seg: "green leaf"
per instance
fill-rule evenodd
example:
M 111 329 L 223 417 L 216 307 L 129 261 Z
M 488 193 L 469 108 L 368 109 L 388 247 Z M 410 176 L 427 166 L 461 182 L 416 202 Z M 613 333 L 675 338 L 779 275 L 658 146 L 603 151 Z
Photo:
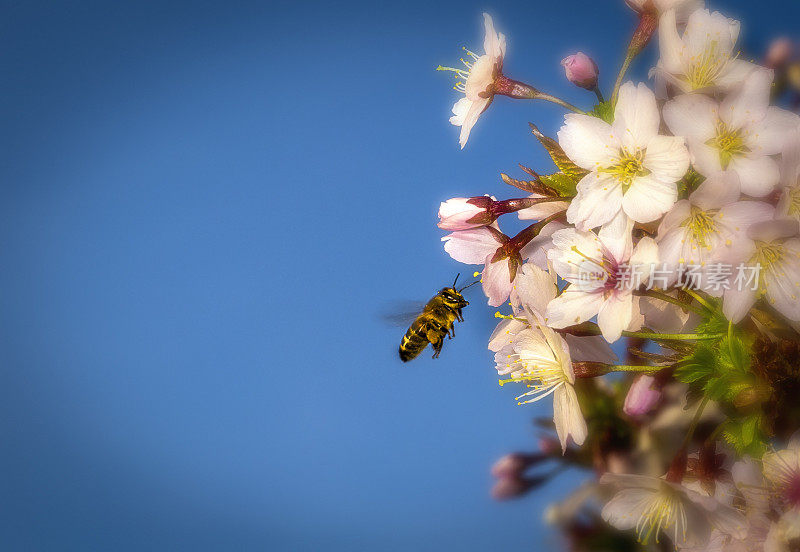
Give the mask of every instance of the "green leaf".
M 556 173 L 549 175 L 544 175 L 540 176 L 540 179 L 543 184 L 558 192 L 559 195 L 564 196 L 574 196 L 577 192 L 577 184 L 579 180 L 566 174 L 560 173 Z
M 587 174 L 588 171 L 578 166 L 570 160 L 557 141 L 543 134 L 533 123 L 529 123 L 532 133 L 546 149 L 559 170 L 562 173 L 578 180 Z
M 606 101 L 595 106 L 589 114 L 598 118 L 610 124 L 613 123 L 614 117 L 614 107 L 611 101 Z
M 702 383 L 709 378 L 715 373 L 716 361 L 716 354 L 708 345 L 700 345 L 695 351 L 687 360 L 687 363 L 677 368 L 674 375 L 678 381 L 689 384 L 698 382 Z

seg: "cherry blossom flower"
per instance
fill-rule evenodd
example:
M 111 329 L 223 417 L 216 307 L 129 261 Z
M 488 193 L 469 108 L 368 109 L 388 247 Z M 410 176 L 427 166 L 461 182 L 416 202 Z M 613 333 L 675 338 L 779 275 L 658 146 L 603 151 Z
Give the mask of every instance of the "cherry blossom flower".
M 587 434 L 587 429 L 573 385 L 575 380 L 569 348 L 565 340 L 544 324 L 544 320 L 537 314 L 529 311 L 528 315 L 535 325 L 518 332 L 510 343 L 495 354 L 495 358 L 499 374 L 511 376 L 507 379 L 501 379 L 499 384 L 514 383 L 523 383 L 530 389 L 515 398 L 521 405 L 538 401 L 552 394 L 553 400 L 555 428 L 562 446 L 562 451 L 566 451 L 567 442 L 570 436 L 577 445 L 583 444 Z
M 721 172 L 709 177 L 685 200 L 679 200 L 665 216 L 659 226 L 657 238 L 660 260 L 664 265 L 667 276 L 664 287 L 673 285 L 685 267 L 700 267 L 697 271 L 692 273 L 692 287 L 702 288 L 714 295 L 721 295 L 726 278 L 708 283 L 707 271 L 717 265 L 734 266 L 747 259 L 742 256 L 749 242 L 746 232 L 751 225 L 773 218 L 774 208 L 769 204 L 753 201 L 739 201 L 739 185 L 735 174 Z
M 640 542 L 646 545 L 653 537 L 657 543 L 661 531 L 667 534 L 676 546 L 701 546 L 708 543 L 713 529 L 740 539 L 745 535 L 746 521 L 742 515 L 732 507 L 722 504 L 710 497 L 705 497 L 681 485 L 662 478 L 628 474 L 604 474 L 599 483 L 615 485 L 622 489 L 603 507 L 602 516 L 607 522 L 621 530 L 634 529 Z
M 718 89 L 729 90 L 740 85 L 746 77 L 756 66 L 751 63 L 737 59 L 738 54 L 735 50 L 740 28 L 739 22 L 729 19 L 718 12 L 711 13 L 707 10 L 701 8 L 691 14 L 682 37 L 678 33 L 675 10 L 668 11 L 662 16 L 659 26 L 660 59 L 654 73 L 657 77 L 674 86 L 683 92 L 704 91 Z
M 467 264 L 484 264 L 481 278 L 483 289 L 491 306 L 500 306 L 510 297 L 518 270 L 526 259 L 541 266 L 546 266 L 546 252 L 552 245 L 551 237 L 554 232 L 563 228 L 563 224 L 554 221 L 545 225 L 539 234 L 517 250 L 512 240 L 501 232 L 494 226 L 490 226 L 454 232 L 442 238 L 445 250 L 454 260 Z
M 558 133 L 559 143 L 572 161 L 589 172 L 577 185 L 578 192 L 567 212 L 567 220 L 581 230 L 588 230 L 608 223 L 622 212 L 635 221 L 644 223 L 655 220 L 669 210 L 677 199 L 677 181 L 683 177 L 689 166 L 689 156 L 682 137 L 659 136 L 660 115 L 654 94 L 643 84 L 627 83 L 621 87 L 613 125 L 588 115 L 567 114 L 565 124 Z
M 548 256 L 559 276 L 571 284 L 562 294 L 550 302 L 546 312 L 547 324 L 554 328 L 562 328 L 586 321 L 597 314 L 597 321 L 603 336 L 608 342 L 615 342 L 634 319 L 635 302 L 632 282 L 622 282 L 618 279 L 626 265 L 641 274 L 641 283 L 645 283 L 649 272 L 658 260 L 657 246 L 651 238 L 642 238 L 634 249 L 629 241 L 617 239 L 620 234 L 630 236 L 631 222 L 626 227 L 613 233 L 604 228 L 599 235 L 569 228 L 553 233 L 554 248 L 550 250 Z
M 664 120 L 675 135 L 686 137 L 693 165 L 700 174 L 709 177 L 723 170 L 732 171 L 738 176 L 742 193 L 755 197 L 762 197 L 770 193 L 778 183 L 780 178 L 778 162 L 771 156 L 780 153 L 791 134 L 797 127 L 797 115 L 768 104 L 773 72 L 762 68 L 752 72 L 740 91 L 727 97 L 719 104 L 707 96 L 696 94 L 686 94 L 669 101 L 663 108 Z
M 599 71 L 597 65 L 592 59 L 582 52 L 578 52 L 561 60 L 561 64 L 565 70 L 565 75 L 568 81 L 575 85 L 588 90 L 593 90 L 597 87 Z
M 723 312 L 727 318 L 735 323 L 740 321 L 748 312 L 757 299 L 763 296 L 771 306 L 791 321 L 800 321 L 800 302 L 797 297 L 800 293 L 800 238 L 798 238 L 798 222 L 790 219 L 774 220 L 752 225 L 748 233 L 753 243 L 744 253 L 748 259 L 737 272 L 736 278 L 742 275 L 740 281 L 734 280 L 731 286 L 724 292 Z
M 484 54 L 480 56 L 468 50 L 465 50 L 470 60 L 461 59 L 465 69 L 438 66 L 437 70 L 446 70 L 454 72 L 457 78 L 461 79 L 456 84 L 455 89 L 464 93 L 465 97 L 458 100 L 454 105 L 452 110 L 454 115 L 450 119 L 451 124 L 461 127 L 459 142 L 462 150 L 467 143 L 471 130 L 482 113 L 486 110 L 493 100 L 495 79 L 501 74 L 506 50 L 506 40 L 504 35 L 496 33 L 491 16 L 483 13 L 485 31 L 484 46 Z
M 800 512 L 800 438 L 794 438 L 785 449 L 765 454 L 762 460 L 764 476 L 771 485 L 776 497 L 789 508 L 797 508 Z

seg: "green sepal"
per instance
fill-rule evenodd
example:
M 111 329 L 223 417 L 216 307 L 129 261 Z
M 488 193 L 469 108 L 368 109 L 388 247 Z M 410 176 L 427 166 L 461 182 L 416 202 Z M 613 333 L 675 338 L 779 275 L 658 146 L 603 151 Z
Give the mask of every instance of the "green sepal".
M 589 115 L 596 117 L 610 124 L 614 122 L 614 106 L 611 101 L 608 101 L 597 104 L 589 113 Z

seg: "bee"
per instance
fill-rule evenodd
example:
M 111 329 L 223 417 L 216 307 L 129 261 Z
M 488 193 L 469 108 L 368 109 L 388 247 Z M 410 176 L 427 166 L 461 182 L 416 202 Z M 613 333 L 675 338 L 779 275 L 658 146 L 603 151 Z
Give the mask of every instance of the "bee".
M 422 311 L 411 324 L 404 336 L 399 347 L 399 356 L 404 363 L 417 357 L 430 342 L 434 350 L 433 358 L 437 358 L 442 350 L 445 336 L 450 338 L 454 337 L 454 321 L 463 322 L 462 309 L 469 304 L 461 292 L 480 281 L 474 282 L 460 289 L 455 288 L 459 275 L 457 275 L 452 286 L 443 288 L 432 298 L 427 302 Z

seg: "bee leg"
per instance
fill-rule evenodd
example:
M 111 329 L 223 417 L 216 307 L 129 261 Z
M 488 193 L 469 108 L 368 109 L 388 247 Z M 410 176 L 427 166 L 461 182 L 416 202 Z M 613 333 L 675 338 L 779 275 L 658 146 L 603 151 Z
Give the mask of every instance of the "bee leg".
M 435 352 L 434 353 L 432 357 L 433 358 L 438 358 L 442 349 L 443 345 L 443 339 L 439 339 L 439 340 L 435 342 L 431 342 L 431 344 Z
M 455 335 L 454 324 L 451 322 L 448 328 L 448 337 L 451 339 L 455 337 Z
M 459 307 L 455 312 L 456 312 L 456 318 L 459 322 L 463 322 L 464 320 L 461 307 L 460 309 Z

